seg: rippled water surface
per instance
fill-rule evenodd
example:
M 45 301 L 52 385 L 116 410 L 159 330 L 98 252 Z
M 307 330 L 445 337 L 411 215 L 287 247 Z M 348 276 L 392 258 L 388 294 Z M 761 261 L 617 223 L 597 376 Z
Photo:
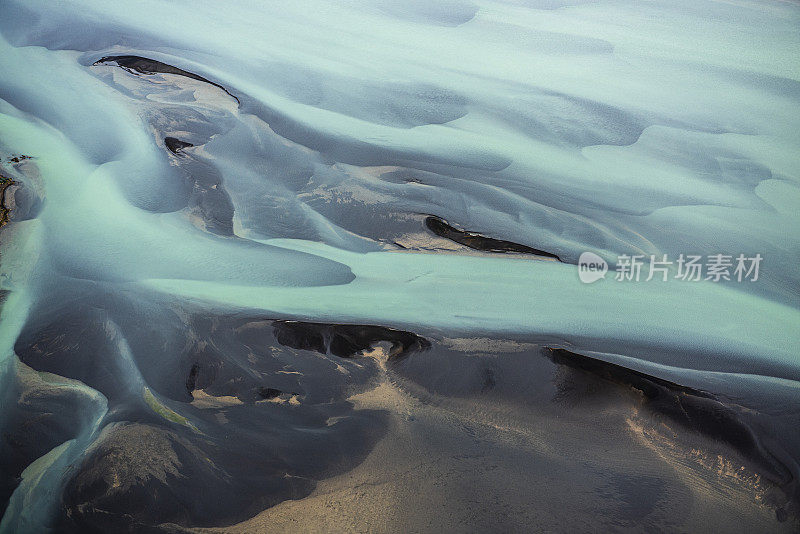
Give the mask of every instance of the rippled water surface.
M 0 0 L 0 173 L 8 221 L 0 234 L 0 532 L 379 531 L 794 531 L 800 527 L 800 149 L 800 5 L 791 1 L 361 0 L 287 2 L 143 0 L 122 4 L 100 0 Z M 666 280 L 616 281 L 620 255 L 677 258 L 681 255 L 762 256 L 758 280 L 681 281 L 672 264 Z M 582 284 L 576 264 L 586 250 L 610 264 L 606 279 Z

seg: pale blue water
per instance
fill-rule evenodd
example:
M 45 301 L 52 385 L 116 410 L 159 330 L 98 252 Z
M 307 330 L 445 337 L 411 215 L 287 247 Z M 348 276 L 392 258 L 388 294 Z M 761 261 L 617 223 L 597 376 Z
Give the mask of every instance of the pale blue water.
M 0 322 L 1 382 L 12 383 L 14 345 L 27 320 L 35 324 L 41 309 L 66 307 L 86 286 L 201 306 L 213 313 L 243 313 L 335 323 L 377 324 L 407 329 L 544 340 L 702 389 L 713 370 L 715 383 L 738 383 L 800 399 L 800 37 L 800 8 L 793 2 L 460 2 L 368 1 L 272 3 L 139 0 L 124 6 L 102 0 L 57 2 L 4 0 L 0 5 L 0 151 L 4 172 L 40 197 L 41 208 L 3 230 L 0 288 L 11 291 Z M 616 282 L 580 283 L 575 264 L 582 251 L 594 251 L 613 264 L 619 254 L 760 254 L 764 257 L 758 282 Z M 99 429 L 89 424 L 77 440 L 52 452 L 24 477 L 1 524 L 3 533 L 46 521 L 49 498 L 31 496 L 58 486 L 62 467 L 78 460 Z M 432 251 L 421 218 L 429 213 L 480 233 L 556 253 L 565 263 L 497 255 L 445 254 Z M 224 86 L 241 104 L 213 86 L 173 75 L 136 76 L 113 64 L 92 65 L 110 55 L 141 55 L 193 72 Z M 213 182 L 230 200 L 192 201 L 200 188 L 185 177 Z M 195 144 L 183 159 L 170 156 L 162 144 L 166 134 Z M 5 164 L 13 153 L 33 156 L 27 167 Z M 230 232 L 216 230 L 209 221 L 227 212 Z

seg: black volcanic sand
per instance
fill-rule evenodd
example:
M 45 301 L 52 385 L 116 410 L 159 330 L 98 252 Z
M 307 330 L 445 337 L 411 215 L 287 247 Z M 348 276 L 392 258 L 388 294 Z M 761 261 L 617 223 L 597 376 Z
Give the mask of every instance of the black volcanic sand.
M 413 333 L 374 325 L 344 325 L 290 321 L 274 321 L 273 326 L 276 339 L 282 345 L 298 349 L 310 350 L 323 354 L 329 353 L 344 358 L 351 358 L 383 341 L 391 343 L 389 359 L 402 357 L 413 352 L 430 348 L 430 342 L 424 338 Z
M 646 408 L 666 417 L 689 430 L 703 434 L 713 439 L 727 443 L 737 450 L 772 481 L 796 493 L 798 488 L 791 471 L 766 449 L 754 431 L 748 424 L 753 415 L 733 404 L 727 404 L 712 393 L 690 388 L 617 365 L 558 348 L 548 348 L 548 354 L 555 363 L 586 371 L 601 379 L 632 388 L 642 394 Z
M 126 55 L 120 55 L 118 56 L 105 56 L 95 62 L 94 65 L 109 63 L 115 63 L 120 66 L 136 73 L 143 74 L 154 74 L 159 73 L 172 74 L 182 76 L 212 85 L 219 88 L 239 102 L 238 98 L 232 94 L 223 86 L 191 72 L 151 59 L 138 56 Z
M 10 211 L 6 206 L 6 197 L 8 188 L 16 183 L 14 181 L 0 174 L 0 227 L 4 226 L 8 222 Z
M 31 463 L 62 443 L 74 438 L 91 424 L 90 417 L 97 403 L 84 392 L 70 386 L 69 382 L 57 376 L 39 373 L 17 361 L 16 379 L 11 386 L 0 393 L 0 403 L 6 411 L 7 429 L 0 441 L 0 515 L 4 512 L 11 494 L 19 483 L 22 471 Z
M 797 414 L 767 415 L 723 398 L 545 345 L 489 338 L 458 339 L 373 325 L 323 324 L 240 315 L 221 316 L 87 284 L 56 301 L 70 303 L 61 309 L 36 309 L 14 348 L 20 360 L 16 387 L 1 394 L 15 432 L 0 442 L 0 498 L 7 499 L 27 464 L 91 426 L 84 414 L 96 413 L 97 402 L 80 389 L 65 387 L 60 377 L 77 380 L 102 393 L 110 405 L 91 447 L 69 474 L 61 500 L 57 525 L 62 532 L 175 531 L 185 527 L 237 525 L 238 531 L 269 530 L 294 523 L 294 529 L 364 529 L 371 514 L 397 529 L 474 527 L 480 530 L 527 530 L 537 518 L 546 526 L 552 499 L 570 499 L 570 514 L 557 513 L 562 529 L 600 528 L 690 530 L 707 521 L 792 530 L 797 515 L 796 467 L 787 466 L 770 453 L 779 425 L 798 425 Z M 366 508 L 322 505 L 314 491 L 321 484 L 347 502 L 361 494 Z M 708 508 L 703 514 L 680 514 L 693 506 Z M 314 523 L 318 511 L 335 523 Z
M 242 520 L 283 500 L 303 497 L 313 489 L 316 480 L 356 466 L 385 431 L 386 414 L 375 411 L 355 411 L 346 398 L 364 388 L 375 373 L 375 364 L 285 348 L 274 338 L 272 321 L 255 318 L 184 316 L 182 312 L 124 299 L 113 299 L 108 308 L 99 308 L 96 301 L 81 299 L 36 326 L 28 326 L 15 347 L 21 361 L 33 368 L 78 380 L 107 396 L 110 409 L 102 424 L 102 433 L 67 484 L 63 496 L 62 530 L 79 532 L 138 529 L 167 522 L 189 525 L 216 525 Z M 16 456 L 3 455 L 3 487 L 10 486 L 38 449 L 71 437 L 64 429 L 50 442 L 37 437 L 51 432 L 42 416 L 58 398 L 36 410 L 22 407 L 14 412 L 26 434 L 14 437 Z M 37 440 L 37 448 L 20 456 L 29 445 L 26 435 Z M 149 392 L 165 409 L 155 410 L 144 388 Z M 67 429 L 76 427 L 67 416 L 62 421 Z M 149 321 L 134 320 L 147 312 Z M 192 404 L 193 396 L 207 403 Z
M 165 137 L 164 141 L 166 146 L 172 153 L 177 154 L 184 148 L 195 146 L 192 143 L 186 142 L 173 137 Z
M 208 118 L 196 112 L 167 104 L 154 105 L 157 111 L 148 115 L 152 127 L 164 141 L 164 147 L 179 158 L 174 158 L 176 165 L 170 169 L 172 174 L 156 187 L 143 193 L 139 188 L 127 192 L 130 201 L 142 209 L 155 212 L 171 212 L 183 209 L 195 220 L 200 228 L 210 233 L 225 236 L 233 236 L 233 205 L 230 197 L 224 186 L 220 172 L 215 166 L 195 158 L 184 152 L 185 148 L 196 146 L 203 143 L 225 126 L 211 123 Z M 136 56 L 107 56 L 96 61 L 94 65 L 114 63 L 134 74 L 148 74 L 163 73 L 179 75 L 210 84 L 221 89 L 238 101 L 240 101 L 223 87 L 201 76 L 158 61 Z M 191 132 L 189 140 L 175 137 L 176 132 Z M 123 187 L 135 187 L 126 182 Z
M 503 240 L 487 237 L 477 233 L 457 229 L 438 217 L 432 216 L 428 216 L 425 220 L 426 227 L 432 232 L 437 235 L 476 250 L 488 252 L 530 254 L 552 258 L 561 261 L 557 255 L 524 245 Z

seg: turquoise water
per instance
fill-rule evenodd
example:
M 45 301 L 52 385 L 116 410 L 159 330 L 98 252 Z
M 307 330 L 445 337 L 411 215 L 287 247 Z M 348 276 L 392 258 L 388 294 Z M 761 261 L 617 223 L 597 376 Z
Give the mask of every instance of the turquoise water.
M 0 32 L 0 150 L 4 172 L 35 193 L 41 207 L 3 230 L 0 288 L 10 291 L 0 322 L 2 382 L 14 381 L 14 345 L 22 329 L 44 308 L 70 306 L 65 289 L 82 284 L 198 306 L 215 313 L 248 313 L 310 321 L 376 324 L 408 329 L 545 340 L 653 371 L 660 367 L 690 382 L 699 371 L 756 375 L 762 388 L 781 387 L 797 392 L 800 365 L 800 8 L 792 2 L 451 2 L 445 7 L 395 1 L 300 2 L 265 5 L 259 2 L 139 1 L 123 8 L 107 1 L 4 1 Z M 763 259 L 757 282 L 616 282 L 613 265 L 620 254 L 762 254 Z M 558 254 L 564 263 L 500 255 L 438 252 L 435 245 L 418 246 L 428 213 L 468 229 Z M 37 462 L 16 492 L 0 529 L 10 533 L 23 524 L 17 503 L 30 494 L 59 486 L 57 470 L 75 461 L 96 436 L 105 406 L 81 434 Z M 210 85 L 172 75 L 137 76 L 114 65 L 92 65 L 103 56 L 145 56 L 193 72 L 224 86 L 240 103 Z M 199 187 L 183 182 L 187 174 L 205 176 L 230 198 L 230 232 L 214 231 L 207 216 L 210 204 L 190 204 Z M 593 251 L 612 264 L 612 274 L 594 285 L 581 284 L 575 263 L 582 251 Z M 162 139 L 167 134 L 193 142 L 183 159 L 167 154 Z M 34 156 L 20 167 L 5 163 L 13 153 Z

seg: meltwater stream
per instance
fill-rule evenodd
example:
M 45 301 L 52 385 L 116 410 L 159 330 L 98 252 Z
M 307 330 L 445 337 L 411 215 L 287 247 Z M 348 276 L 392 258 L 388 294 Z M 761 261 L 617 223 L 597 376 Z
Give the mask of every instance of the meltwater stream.
M 539 485 L 555 478 L 584 496 L 572 518 L 546 518 L 561 490 L 543 489 L 550 497 L 499 496 L 516 514 L 494 508 L 480 516 L 498 531 L 530 527 L 528 512 L 542 528 L 585 529 L 591 519 L 606 527 L 693 530 L 715 524 L 739 528 L 796 528 L 800 495 L 800 309 L 800 7 L 792 2 L 510 0 L 233 2 L 141 0 L 122 6 L 101 0 L 47 1 L 0 0 L 0 168 L 11 222 L 2 228 L 0 346 L 0 512 L 0 532 L 226 529 L 281 530 L 300 518 L 313 523 L 319 495 L 352 495 L 348 478 L 392 487 L 341 508 L 396 509 L 377 530 L 433 528 L 435 513 L 419 508 L 407 488 L 426 484 L 402 479 L 420 457 L 444 457 L 427 480 L 450 479 L 460 489 L 438 507 L 462 518 L 468 503 L 487 502 L 515 483 L 513 476 L 480 479 L 481 493 L 461 496 L 473 467 L 448 463 L 465 449 Z M 679 281 L 674 263 L 666 280 L 615 281 L 621 254 L 677 258 L 681 255 L 762 256 L 757 280 Z M 578 258 L 589 250 L 611 265 L 606 279 L 586 285 L 578 278 Z M 565 394 L 588 380 L 594 398 L 564 405 Z M 340 511 L 338 530 L 377 528 Z M 609 440 L 623 457 L 619 461 L 596 453 Z M 680 515 L 686 500 L 712 512 Z M 576 451 L 589 433 L 591 462 Z M 656 506 L 635 500 L 646 493 Z

